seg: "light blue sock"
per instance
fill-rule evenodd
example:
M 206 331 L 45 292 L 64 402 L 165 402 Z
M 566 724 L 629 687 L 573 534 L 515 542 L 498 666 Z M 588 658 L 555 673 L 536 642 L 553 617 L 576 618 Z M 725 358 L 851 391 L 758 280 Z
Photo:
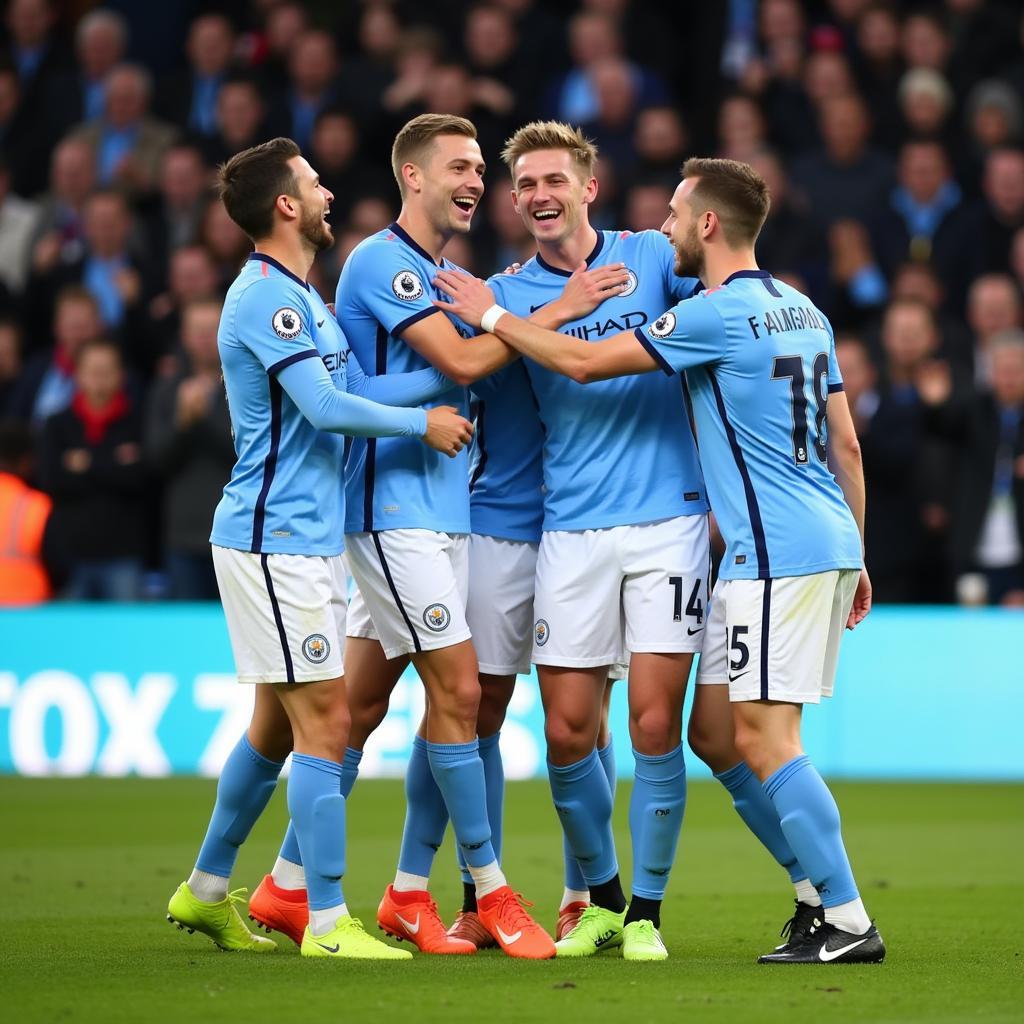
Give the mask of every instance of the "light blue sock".
M 500 731 L 491 736 L 479 739 L 479 755 L 484 767 L 488 821 L 491 829 L 491 844 L 500 865 L 501 859 L 504 789 L 504 777 L 503 764 L 500 751 Z M 464 884 L 474 884 L 469 872 L 460 847 L 456 844 L 458 858 Z
M 227 878 L 231 875 L 240 846 L 245 840 L 274 792 L 283 763 L 271 761 L 257 752 L 244 733 L 225 761 L 218 783 L 215 806 L 195 866 L 201 871 Z
M 429 877 L 436 852 L 443 840 L 448 821 L 448 809 L 432 772 L 428 754 L 429 745 L 425 739 L 416 735 L 405 778 L 406 813 L 398 864 L 399 870 L 410 874 Z
M 565 888 L 577 892 L 587 891 L 588 886 L 578 862 L 572 853 L 567 837 L 563 830 L 563 857 L 565 869 Z M 609 736 L 609 741 L 605 747 L 598 749 L 598 756 L 610 789 L 613 805 L 617 782 L 616 767 L 613 741 Z
M 809 879 L 820 895 L 825 909 L 856 900 L 859 896 L 842 838 L 839 812 L 831 792 L 806 755 L 801 755 L 785 764 L 764 781 L 763 788 L 778 813 L 782 831 Z
M 324 910 L 344 903 L 340 880 L 345 870 L 345 800 L 340 791 L 342 764 L 309 755 L 293 753 L 291 772 L 288 785 L 288 806 L 295 829 L 305 871 L 308 906 L 310 910 Z
M 464 857 L 468 867 L 485 867 L 497 859 L 491 840 L 491 831 L 488 819 L 487 796 L 484 768 L 479 752 L 479 742 L 474 739 L 471 743 L 455 744 L 427 743 L 427 752 L 432 773 L 450 816 L 458 847 Z
M 663 900 L 670 871 L 673 864 L 686 806 L 686 772 L 682 744 L 665 755 L 647 756 L 633 749 L 635 761 L 635 779 L 631 797 L 629 815 L 633 852 L 633 895 L 655 900 Z
M 807 877 L 807 872 L 803 870 L 783 833 L 778 814 L 761 784 L 747 764 L 742 761 L 730 769 L 714 775 L 732 795 L 734 808 L 751 831 L 784 869 L 794 883 Z
M 596 750 L 580 761 L 567 766 L 556 766 L 548 761 L 548 774 L 553 800 L 572 854 L 579 863 L 584 879 L 584 889 L 607 882 L 617 874 L 618 869 L 611 824 L 612 794 Z
M 362 751 L 347 746 L 342 766 L 341 783 L 340 787 L 341 795 L 347 800 L 350 794 L 358 773 L 358 767 L 362 757 Z M 279 855 L 282 859 L 298 865 L 302 865 L 301 854 L 293 825 L 290 820 L 280 850 Z

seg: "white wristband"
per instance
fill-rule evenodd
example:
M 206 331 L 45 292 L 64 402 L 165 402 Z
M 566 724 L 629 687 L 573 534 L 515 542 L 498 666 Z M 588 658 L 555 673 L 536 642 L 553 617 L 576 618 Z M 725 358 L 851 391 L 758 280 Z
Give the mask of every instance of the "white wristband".
M 498 304 L 494 304 L 486 310 L 481 319 L 481 327 L 485 333 L 493 333 L 499 318 L 509 312 Z

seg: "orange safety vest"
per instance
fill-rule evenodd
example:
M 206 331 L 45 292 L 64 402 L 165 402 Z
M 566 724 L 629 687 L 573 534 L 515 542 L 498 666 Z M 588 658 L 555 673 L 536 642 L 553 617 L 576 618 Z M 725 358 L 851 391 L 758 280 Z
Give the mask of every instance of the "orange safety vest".
M 0 605 L 22 605 L 43 602 L 52 596 L 50 581 L 41 560 L 41 552 L 44 530 L 52 505 L 48 496 L 31 488 L 18 477 L 12 474 L 0 472 Z

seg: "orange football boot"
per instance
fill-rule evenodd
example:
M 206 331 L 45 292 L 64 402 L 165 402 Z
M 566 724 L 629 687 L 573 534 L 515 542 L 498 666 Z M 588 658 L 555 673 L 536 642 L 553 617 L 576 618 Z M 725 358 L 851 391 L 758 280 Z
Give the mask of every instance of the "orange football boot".
M 377 921 L 380 928 L 387 934 L 399 940 L 407 940 L 415 944 L 421 952 L 432 954 L 475 954 L 477 948 L 474 943 L 464 938 L 449 936 L 439 915 L 436 904 L 427 891 L 397 892 L 389 884 L 377 910 Z
M 571 902 L 559 911 L 555 932 L 556 941 L 561 940 L 576 926 L 583 912 L 590 904 L 586 902 Z
M 303 935 L 308 923 L 309 916 L 306 889 L 282 889 L 274 883 L 272 876 L 267 874 L 249 899 L 249 918 L 268 931 L 278 931 L 290 938 L 297 945 L 301 947 Z
M 449 928 L 447 934 L 452 937 L 467 940 L 473 943 L 477 950 L 496 947 L 497 942 L 482 923 L 478 914 L 474 911 L 460 911 L 454 922 Z
M 478 915 L 482 924 L 497 941 L 502 950 L 509 956 L 530 959 L 549 959 L 556 955 L 555 943 L 539 924 L 533 920 L 523 906 L 533 906 L 506 885 L 478 900 Z

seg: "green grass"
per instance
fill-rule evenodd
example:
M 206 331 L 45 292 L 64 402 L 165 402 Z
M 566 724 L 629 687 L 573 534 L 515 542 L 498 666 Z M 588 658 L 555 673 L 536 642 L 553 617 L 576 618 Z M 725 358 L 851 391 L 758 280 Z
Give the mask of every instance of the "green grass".
M 516 963 L 497 953 L 450 959 L 417 957 L 412 963 L 380 966 L 303 960 L 284 938 L 279 954 L 260 958 L 220 953 L 202 936 L 177 932 L 163 918 L 167 898 L 190 869 L 213 799 L 214 783 L 196 780 L 0 780 L 0 1014 L 5 1022 L 197 1022 L 406 1022 L 468 1020 L 529 1022 L 674 1021 L 768 1022 L 773 1021 L 1024 1021 L 1024 947 L 1021 857 L 1024 846 L 1024 786 L 842 784 L 834 786 L 863 896 L 888 942 L 889 960 L 875 967 L 768 968 L 755 965 L 755 955 L 770 948 L 792 905 L 789 883 L 742 827 L 716 783 L 693 784 L 662 930 L 672 956 L 665 964 L 627 964 L 611 953 L 585 962 Z M 508 787 L 505 862 L 511 881 L 537 902 L 536 913 L 551 928 L 561 887 L 561 848 L 546 784 L 521 782 Z M 401 783 L 363 781 L 350 801 L 347 894 L 352 911 L 371 925 L 376 901 L 393 872 L 403 813 Z M 242 852 L 234 882 L 253 887 L 272 863 L 285 819 L 284 793 L 279 793 Z M 435 869 L 434 892 L 446 917 L 455 910 L 461 888 L 447 844 Z M 622 786 L 616 814 L 624 878 L 628 880 L 627 787 Z

